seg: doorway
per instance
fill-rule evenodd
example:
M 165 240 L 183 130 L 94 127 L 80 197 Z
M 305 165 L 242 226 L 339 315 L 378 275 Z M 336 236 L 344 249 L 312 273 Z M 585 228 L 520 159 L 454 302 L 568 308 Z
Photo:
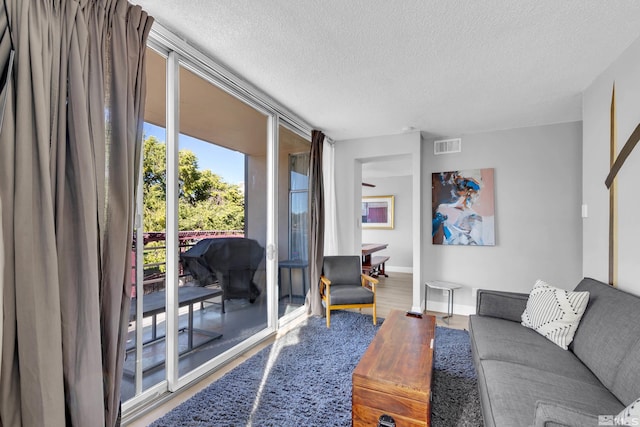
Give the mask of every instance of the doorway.
M 408 154 L 383 158 L 366 159 L 362 161 L 362 184 L 361 189 L 363 202 L 361 208 L 363 220 L 360 227 L 357 231 L 362 244 L 372 244 L 387 245 L 387 247 L 375 252 L 374 256 L 389 258 L 385 266 L 385 271 L 397 271 L 405 273 L 411 273 L 413 264 L 413 228 L 412 224 L 413 186 L 413 177 L 411 163 L 411 158 Z

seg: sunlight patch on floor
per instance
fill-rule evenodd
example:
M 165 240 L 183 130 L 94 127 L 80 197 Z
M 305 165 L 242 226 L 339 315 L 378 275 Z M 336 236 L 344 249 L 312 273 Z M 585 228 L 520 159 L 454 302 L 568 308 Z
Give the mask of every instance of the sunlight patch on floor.
M 286 334 L 286 339 L 277 340 L 272 344 L 267 363 L 259 385 L 248 422 L 247 427 L 253 426 L 253 418 L 256 411 L 259 408 L 265 385 L 272 369 L 281 351 L 284 347 L 296 345 L 300 342 L 299 334 L 300 330 L 300 327 Z M 300 324 L 306 324 L 307 320 L 306 320 Z

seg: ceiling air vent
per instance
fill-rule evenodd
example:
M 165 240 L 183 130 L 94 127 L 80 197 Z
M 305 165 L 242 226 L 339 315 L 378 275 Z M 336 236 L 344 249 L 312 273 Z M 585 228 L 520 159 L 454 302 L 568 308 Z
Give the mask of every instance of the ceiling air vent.
M 446 154 L 455 153 L 461 152 L 461 138 L 456 138 L 458 139 L 454 139 L 440 140 L 434 141 L 434 155 Z

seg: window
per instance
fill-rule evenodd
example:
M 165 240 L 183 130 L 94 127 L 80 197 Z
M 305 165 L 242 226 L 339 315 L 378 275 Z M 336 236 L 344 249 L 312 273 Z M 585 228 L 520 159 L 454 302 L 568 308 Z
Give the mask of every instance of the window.
M 309 161 L 309 153 L 301 153 L 289 155 L 289 259 L 300 260 L 308 260 L 308 220 L 309 216 L 308 207 L 308 183 Z

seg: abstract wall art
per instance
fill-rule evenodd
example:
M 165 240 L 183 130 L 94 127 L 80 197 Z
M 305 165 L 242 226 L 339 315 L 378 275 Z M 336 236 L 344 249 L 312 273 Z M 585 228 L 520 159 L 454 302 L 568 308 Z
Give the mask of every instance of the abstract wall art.
M 432 173 L 432 234 L 433 244 L 446 245 L 466 245 L 491 246 L 495 245 L 494 188 L 494 168 L 485 168 Z

